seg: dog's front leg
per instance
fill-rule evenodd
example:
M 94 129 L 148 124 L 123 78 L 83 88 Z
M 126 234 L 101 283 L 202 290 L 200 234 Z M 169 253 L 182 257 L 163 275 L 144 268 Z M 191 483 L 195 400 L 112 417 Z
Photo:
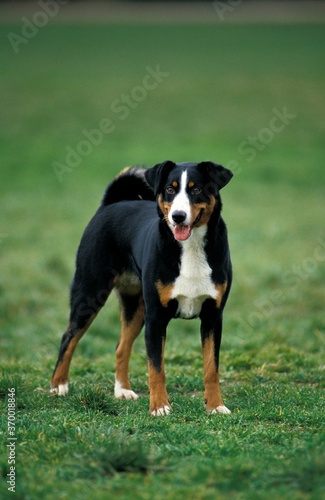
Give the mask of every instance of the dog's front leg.
M 219 355 L 222 332 L 222 311 L 214 305 L 213 301 L 207 301 L 203 307 L 201 315 L 201 334 L 204 374 L 204 398 L 207 411 L 212 414 L 220 413 L 227 414 L 231 413 L 229 409 L 224 405 L 220 391 L 219 378 Z
M 161 321 L 157 316 L 155 320 L 146 319 L 145 337 L 147 353 L 148 369 L 148 381 L 150 397 L 150 405 L 149 409 L 152 415 L 157 416 L 167 415 L 171 410 L 171 406 L 168 399 L 168 394 L 166 388 L 166 379 L 164 367 L 164 349 L 166 337 L 166 326 L 163 321 Z

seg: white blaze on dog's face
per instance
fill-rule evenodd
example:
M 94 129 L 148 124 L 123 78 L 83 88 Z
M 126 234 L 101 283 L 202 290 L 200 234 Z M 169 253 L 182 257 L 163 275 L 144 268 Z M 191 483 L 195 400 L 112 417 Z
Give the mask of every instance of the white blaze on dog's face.
M 187 172 L 186 170 L 182 173 L 179 185 L 179 189 L 178 193 L 171 204 L 170 209 L 168 215 L 168 220 L 174 231 L 174 235 L 177 240 L 184 240 L 188 238 L 190 234 L 191 214 L 191 206 L 187 191 Z
M 176 240 L 180 241 L 184 241 L 190 238 L 193 230 L 209 223 L 211 217 L 215 210 L 221 210 L 221 202 L 219 194 L 219 190 L 228 183 L 232 175 L 230 171 L 221 166 L 211 162 L 191 163 L 182 163 L 176 164 L 168 161 L 154 167 L 148 171 L 148 180 L 158 196 L 158 203 L 166 221 Z
M 183 211 L 186 215 L 186 218 L 183 223 L 186 225 L 190 224 L 190 216 L 191 212 L 190 205 L 190 201 L 186 190 L 187 186 L 187 180 L 188 174 L 186 170 L 181 173 L 180 185 L 178 193 L 175 197 L 171 205 L 170 211 L 168 215 L 168 219 L 173 226 L 175 223 L 173 219 L 173 214 L 179 211 Z
M 215 205 L 215 199 L 213 195 L 204 194 L 204 185 L 207 183 L 202 174 L 198 173 L 197 168 L 177 168 L 172 170 L 158 199 L 159 205 L 174 236 L 177 241 L 184 241 L 190 238 L 193 229 L 202 225 L 207 224 Z

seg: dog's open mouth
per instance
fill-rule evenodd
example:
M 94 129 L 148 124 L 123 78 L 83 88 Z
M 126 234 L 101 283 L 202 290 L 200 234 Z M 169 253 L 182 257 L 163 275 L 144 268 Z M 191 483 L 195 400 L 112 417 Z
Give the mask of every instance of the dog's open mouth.
M 191 235 L 193 227 L 199 222 L 202 216 L 203 210 L 204 209 L 201 209 L 198 215 L 192 224 L 188 225 L 175 225 L 174 228 L 174 238 L 178 241 L 184 241 L 188 239 Z

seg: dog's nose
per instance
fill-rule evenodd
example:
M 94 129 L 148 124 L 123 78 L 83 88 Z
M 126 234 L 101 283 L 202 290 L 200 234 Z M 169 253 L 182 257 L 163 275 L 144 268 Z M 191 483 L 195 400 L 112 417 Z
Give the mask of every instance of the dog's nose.
M 173 221 L 177 224 L 180 224 L 184 222 L 187 216 L 187 214 L 183 211 L 175 211 L 172 213 L 172 217 Z

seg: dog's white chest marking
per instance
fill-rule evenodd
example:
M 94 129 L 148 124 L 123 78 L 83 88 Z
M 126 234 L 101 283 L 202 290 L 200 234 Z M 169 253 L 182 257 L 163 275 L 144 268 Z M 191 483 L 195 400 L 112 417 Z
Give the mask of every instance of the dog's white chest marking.
M 199 315 L 203 302 L 208 298 L 217 299 L 218 292 L 211 279 L 211 269 L 207 261 L 204 249 L 204 239 L 207 229 L 205 225 L 201 227 L 193 229 L 192 235 L 189 239 L 182 242 L 182 251 L 180 273 L 175 282 L 172 293 L 171 298 L 178 300 L 178 316 L 185 319 L 189 319 Z

